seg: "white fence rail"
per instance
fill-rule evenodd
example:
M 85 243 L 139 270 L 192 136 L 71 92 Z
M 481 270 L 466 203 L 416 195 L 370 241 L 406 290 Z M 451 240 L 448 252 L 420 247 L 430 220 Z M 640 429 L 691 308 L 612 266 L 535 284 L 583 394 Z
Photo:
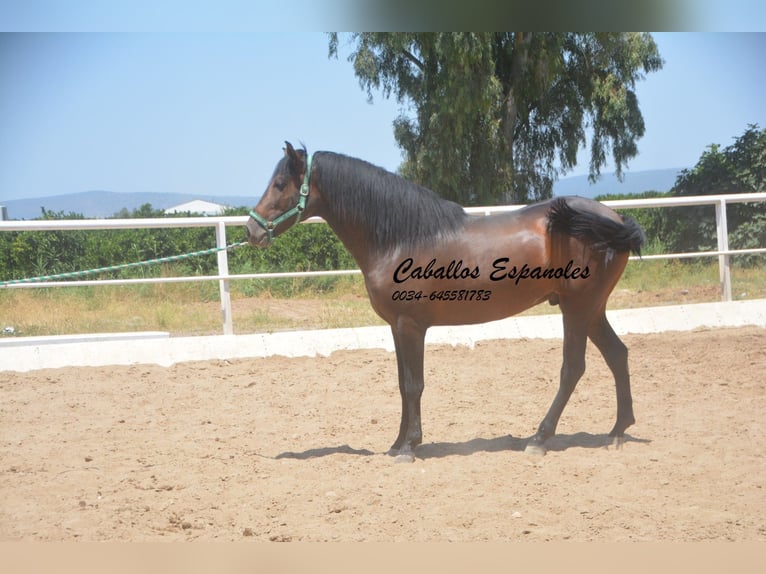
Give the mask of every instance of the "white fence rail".
M 730 250 L 728 244 L 727 205 L 731 203 L 756 202 L 766 201 L 766 193 L 739 194 L 603 201 L 604 204 L 616 209 L 638 209 L 643 208 L 715 205 L 717 236 L 717 249 L 714 251 L 645 255 L 641 259 L 666 259 L 717 256 L 719 261 L 719 276 L 723 301 L 731 301 L 730 256 L 734 254 L 766 253 L 766 246 L 750 249 Z M 219 281 L 223 334 L 233 334 L 232 311 L 229 284 L 231 280 L 330 276 L 360 274 L 359 269 L 326 271 L 241 274 L 230 274 L 228 267 L 228 254 L 225 249 L 217 253 L 218 275 L 101 280 L 51 281 L 5 285 L 4 288 L 28 288 L 120 285 L 140 283 L 162 283 L 204 281 Z M 217 247 L 221 248 L 227 245 L 226 226 L 244 226 L 247 216 L 229 216 L 224 217 L 204 217 L 137 219 L 57 220 L 14 221 L 0 221 L 0 231 L 96 230 L 100 229 L 206 227 L 215 227 Z M 491 207 L 467 207 L 466 212 L 478 216 L 519 210 L 522 205 Z M 324 223 L 321 218 L 311 218 L 305 223 Z

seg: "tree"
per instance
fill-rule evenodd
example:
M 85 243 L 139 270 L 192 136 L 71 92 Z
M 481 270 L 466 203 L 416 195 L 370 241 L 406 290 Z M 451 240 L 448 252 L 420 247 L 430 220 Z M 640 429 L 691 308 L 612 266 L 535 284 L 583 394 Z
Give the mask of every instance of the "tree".
M 649 34 L 603 33 L 355 33 L 350 36 L 353 47 L 349 60 L 369 100 L 377 89 L 387 98 L 394 94 L 403 110 L 394 123 L 395 139 L 406 155 L 399 172 L 451 199 L 464 203 L 521 202 L 550 197 L 555 179 L 575 166 L 579 149 L 587 145 L 586 128 L 591 128 L 589 176 L 595 181 L 610 149 L 617 175 L 637 153 L 636 141 L 644 134 L 644 124 L 634 89 L 636 81 L 663 65 L 655 43 Z M 329 39 L 329 55 L 338 57 L 339 36 L 334 32 Z
M 749 125 L 743 134 L 735 139 L 734 143 L 722 149 L 719 144 L 711 144 L 702 154 L 696 165 L 691 169 L 683 170 L 677 178 L 671 193 L 676 196 L 709 195 L 737 193 L 753 193 L 766 191 L 766 129 L 760 129 L 758 125 Z M 714 211 L 711 206 L 696 206 L 683 209 L 683 214 L 673 221 L 668 234 L 668 246 L 672 251 L 709 250 L 715 249 L 717 244 Z M 727 222 L 733 248 L 761 247 L 766 233 L 766 203 L 734 203 L 727 206 Z M 750 257 L 742 261 L 756 262 L 756 257 Z

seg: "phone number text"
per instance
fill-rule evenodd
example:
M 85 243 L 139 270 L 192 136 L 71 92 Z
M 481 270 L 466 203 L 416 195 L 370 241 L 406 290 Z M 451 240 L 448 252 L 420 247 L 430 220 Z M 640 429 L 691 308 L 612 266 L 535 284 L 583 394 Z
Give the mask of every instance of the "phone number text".
M 491 290 L 464 290 L 449 290 L 433 291 L 429 293 L 424 293 L 423 291 L 405 290 L 397 290 L 392 293 L 392 301 L 416 302 L 427 301 L 489 301 L 492 294 Z

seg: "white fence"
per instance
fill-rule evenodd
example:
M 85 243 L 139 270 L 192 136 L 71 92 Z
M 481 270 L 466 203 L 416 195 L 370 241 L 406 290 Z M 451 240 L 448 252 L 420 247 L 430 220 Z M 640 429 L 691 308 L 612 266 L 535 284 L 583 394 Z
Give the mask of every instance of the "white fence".
M 715 205 L 717 236 L 717 247 L 715 251 L 644 255 L 643 259 L 666 259 L 708 256 L 717 256 L 719 261 L 719 276 L 723 301 L 732 301 L 729 257 L 734 254 L 766 253 L 766 246 L 752 249 L 729 250 L 726 206 L 731 203 L 756 202 L 766 201 L 766 193 L 723 195 L 604 201 L 604 204 L 616 209 Z M 5 285 L 4 288 L 29 288 L 119 285 L 142 283 L 209 281 L 218 281 L 224 334 L 233 334 L 232 311 L 229 284 L 231 280 L 306 277 L 359 274 L 359 269 L 328 271 L 243 274 L 230 274 L 228 267 L 228 252 L 222 249 L 217 255 L 218 275 L 198 276 L 97 280 L 54 281 Z M 206 217 L 138 219 L 58 220 L 13 221 L 0 221 L 0 231 L 94 230 L 101 229 L 203 227 L 214 227 L 216 232 L 216 247 L 226 247 L 226 226 L 244 226 L 247 216 L 231 216 L 226 217 Z M 478 216 L 517 210 L 523 205 L 494 207 L 466 207 L 467 212 Z M 306 223 L 324 223 L 321 218 L 312 218 Z

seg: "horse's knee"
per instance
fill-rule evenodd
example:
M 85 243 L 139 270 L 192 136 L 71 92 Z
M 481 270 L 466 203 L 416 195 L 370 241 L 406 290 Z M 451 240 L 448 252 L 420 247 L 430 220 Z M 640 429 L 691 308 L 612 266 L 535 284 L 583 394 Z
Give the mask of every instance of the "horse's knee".
M 407 401 L 410 404 L 416 403 L 420 401 L 424 388 L 422 384 L 418 385 L 414 384 L 412 385 L 406 385 L 404 390 L 404 394 Z

